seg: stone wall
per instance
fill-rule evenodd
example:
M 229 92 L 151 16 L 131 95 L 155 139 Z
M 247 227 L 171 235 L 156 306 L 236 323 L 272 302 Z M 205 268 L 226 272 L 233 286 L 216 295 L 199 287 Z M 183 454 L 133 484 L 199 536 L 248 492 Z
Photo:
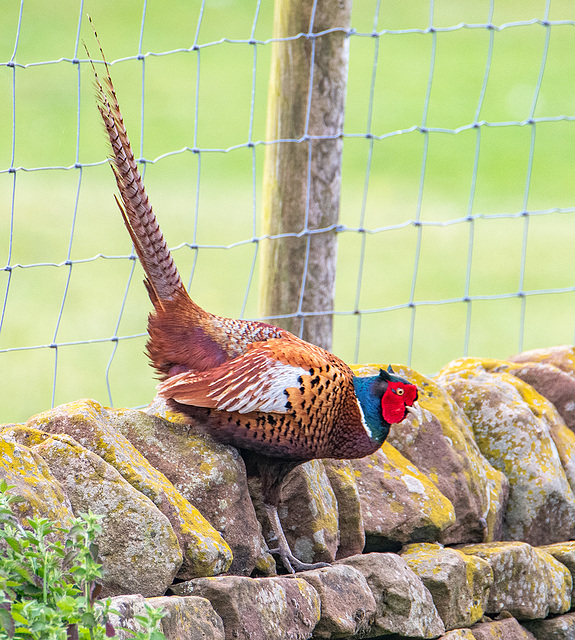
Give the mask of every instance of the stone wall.
M 20 519 L 41 515 L 58 521 L 89 509 L 104 516 L 99 544 L 104 574 L 103 595 L 112 596 L 121 614 L 115 625 L 134 628 L 134 618 L 146 603 L 164 607 L 163 631 L 170 640 L 189 638 L 430 638 L 575 639 L 575 613 L 571 613 L 575 561 L 575 409 L 575 348 L 560 347 L 524 353 L 505 361 L 466 358 L 449 363 L 433 380 L 397 364 L 393 368 L 420 387 L 420 415 L 395 426 L 383 447 L 375 455 L 356 461 L 313 461 L 297 468 L 285 483 L 279 513 L 291 547 L 302 560 L 331 562 L 331 566 L 290 576 L 276 574 L 276 565 L 268 551 L 269 531 L 259 517 L 258 483 L 247 484 L 243 462 L 236 449 L 218 444 L 155 402 L 144 412 L 104 408 L 90 399 L 74 402 L 32 417 L 26 424 L 2 426 L 0 473 L 24 500 L 18 506 Z M 356 366 L 356 375 L 371 375 L 380 365 Z

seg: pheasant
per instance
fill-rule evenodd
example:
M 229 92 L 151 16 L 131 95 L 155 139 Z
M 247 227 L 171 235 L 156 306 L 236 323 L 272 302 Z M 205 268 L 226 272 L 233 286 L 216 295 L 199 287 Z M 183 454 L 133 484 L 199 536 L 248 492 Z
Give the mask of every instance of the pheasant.
M 107 63 L 102 81 L 94 68 L 98 105 L 112 148 L 111 162 L 121 199 L 115 198 L 146 276 L 145 284 L 154 309 L 148 317 L 147 354 L 161 381 L 157 388 L 158 394 L 174 410 L 184 415 L 221 442 L 237 447 L 245 462 L 248 475 L 260 477 L 265 510 L 279 546 L 271 552 L 279 555 L 286 569 L 292 573 L 326 565 L 304 563 L 292 554 L 281 525 L 277 510 L 282 482 L 291 470 L 305 461 L 324 458 L 347 459 L 364 457 L 376 451 L 386 439 L 391 424 L 401 422 L 417 401 L 417 387 L 394 373 L 390 366 L 375 376 L 355 377 L 350 368 L 338 357 L 297 337 L 286 330 L 262 322 L 220 317 L 204 310 L 190 298 L 180 277 L 147 196 L 130 144 Z

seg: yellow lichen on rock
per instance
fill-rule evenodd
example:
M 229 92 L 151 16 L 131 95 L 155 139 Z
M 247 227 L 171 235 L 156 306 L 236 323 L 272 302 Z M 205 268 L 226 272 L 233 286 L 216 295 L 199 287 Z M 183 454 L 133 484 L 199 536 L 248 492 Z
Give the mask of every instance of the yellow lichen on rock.
M 185 500 L 163 474 L 152 467 L 143 455 L 121 434 L 111 425 L 112 419 L 107 409 L 92 400 L 80 400 L 45 412 L 31 418 L 26 425 L 50 433 L 67 433 L 89 450 L 99 456 L 118 471 L 127 482 L 150 499 L 169 519 L 180 542 L 184 556 L 184 563 L 182 567 L 182 577 L 187 578 L 218 574 L 227 571 L 232 560 L 231 550 L 219 533 L 205 519 L 198 510 Z
M 210 523 L 222 536 L 233 552 L 233 561 L 228 570 L 232 573 L 240 575 L 250 575 L 255 568 L 264 576 L 275 572 L 275 561 L 268 551 L 250 498 L 244 461 L 236 449 L 218 442 L 192 422 L 181 419 L 168 420 L 169 414 L 160 403 L 154 402 L 145 412 L 128 409 L 107 409 L 111 426 L 127 438 L 135 448 L 143 454 L 153 467 L 165 475 L 181 496 L 197 508 Z
M 441 640 L 476 640 L 476 638 L 473 634 L 470 629 L 454 629 L 441 636 Z
M 473 545 L 466 545 L 459 548 L 462 553 L 478 556 L 489 563 L 493 571 L 494 580 L 490 590 L 486 610 L 487 614 L 492 616 L 506 610 L 519 619 L 527 619 L 544 618 L 550 614 L 564 613 L 570 609 L 571 601 L 572 578 L 568 569 L 548 553 L 523 542 L 502 542 Z
M 503 372 L 510 374 L 507 380 L 513 384 L 533 413 L 538 418 L 544 420 L 547 425 L 572 490 L 575 491 L 575 434 L 567 425 L 555 406 L 549 400 L 539 393 L 529 384 L 515 374 L 519 372 L 517 363 L 509 362 L 501 362 L 487 371 L 496 373 Z M 531 363 L 525 363 L 522 368 L 528 370 Z M 575 396 L 572 401 L 575 403 Z
M 278 511 L 287 539 L 296 556 L 304 562 L 333 561 L 336 555 L 338 543 L 338 510 L 337 501 L 323 465 L 320 460 L 311 460 L 294 469 L 287 477 L 282 486 L 282 495 Z M 275 540 L 269 540 L 268 544 L 276 544 Z
M 523 352 L 513 357 L 512 361 L 516 363 L 523 362 L 534 362 L 551 364 L 568 373 L 575 373 L 575 346 L 569 345 L 543 348 Z
M 142 626 L 137 617 L 147 615 L 147 607 L 162 610 L 163 616 L 159 624 L 159 629 L 169 640 L 194 639 L 224 640 L 225 634 L 222 619 L 216 613 L 212 605 L 207 599 L 193 596 L 177 596 L 173 595 L 145 598 L 138 594 L 132 594 L 115 597 L 111 599 L 111 612 L 107 618 L 113 626 L 119 639 L 131 638 L 138 632 L 142 632 Z
M 429 478 L 425 475 L 393 446 L 388 442 L 384 442 L 381 450 L 387 460 L 383 465 L 384 472 L 391 479 L 396 479 L 399 471 L 401 481 L 405 484 L 411 496 L 417 503 L 423 513 L 442 531 L 455 522 L 455 512 L 450 500 L 441 493 Z
M 383 470 L 388 479 L 400 479 L 406 487 L 410 494 L 421 510 L 441 531 L 456 521 L 452 503 L 438 490 L 436 486 L 393 446 L 387 442 L 382 445 L 381 451 L 384 455 Z
M 538 547 L 538 550 L 546 552 L 553 556 L 556 560 L 562 563 L 568 569 L 571 574 L 573 582 L 572 593 L 572 606 L 575 606 L 575 541 L 567 541 Z
M 562 429 L 556 426 L 562 421 L 553 406 L 530 386 L 507 371 L 505 362 L 491 359 L 468 358 L 456 360 L 441 370 L 438 379 L 451 393 L 471 421 L 478 446 L 490 463 L 506 475 L 510 484 L 510 494 L 505 523 L 504 537 L 513 540 L 524 540 L 534 544 L 539 544 L 569 539 L 575 534 L 575 497 L 567 478 L 558 449 L 569 452 L 572 438 Z M 559 448 L 553 438 L 553 433 L 558 437 Z
M 171 583 L 182 563 L 182 555 L 178 541 L 168 520 L 154 505 L 150 500 L 124 480 L 117 470 L 66 434 L 49 434 L 23 426 L 4 430 L 2 434 L 4 441 L 16 444 L 25 443 L 31 445 L 31 451 L 42 459 L 63 488 L 76 516 L 91 511 L 102 517 L 102 531 L 97 540 L 103 569 L 103 585 L 105 595 L 115 595 L 136 590 L 147 596 L 162 594 Z
M 431 593 L 436 607 L 444 623 L 447 630 L 459 627 L 467 627 L 479 621 L 484 615 L 490 588 L 493 582 L 493 571 L 487 562 L 475 556 L 465 554 L 455 549 L 445 548 L 436 544 L 419 543 L 405 546 L 401 552 L 402 557 L 408 565 L 422 580 Z
M 23 521 L 28 518 L 44 517 L 53 522 L 65 523 L 74 516 L 71 504 L 61 485 L 51 472 L 44 459 L 26 445 L 13 441 L 6 437 L 9 430 L 13 428 L 18 428 L 18 425 L 9 425 L 0 434 L 0 478 L 4 479 L 9 486 L 13 486 L 12 494 L 21 497 L 22 501 L 14 505 L 15 513 L 19 519 Z
M 325 469 L 330 483 L 336 497 L 338 514 L 339 542 L 336 557 L 338 559 L 361 553 L 365 544 L 365 532 L 361 512 L 361 505 L 354 470 L 350 460 L 323 460 L 323 465 Z
M 386 549 L 393 542 L 407 542 L 423 540 L 436 540 L 440 533 L 455 522 L 455 512 L 452 504 L 427 477 L 389 443 L 384 443 L 380 449 L 370 456 L 352 461 L 359 492 L 366 536 L 366 548 L 372 551 Z

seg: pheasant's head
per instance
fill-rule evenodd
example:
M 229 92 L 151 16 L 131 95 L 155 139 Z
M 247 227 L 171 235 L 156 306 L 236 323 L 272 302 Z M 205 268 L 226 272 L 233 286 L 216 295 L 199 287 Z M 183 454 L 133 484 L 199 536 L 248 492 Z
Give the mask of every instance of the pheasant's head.
M 373 438 L 382 443 L 388 435 L 390 425 L 401 422 L 417 401 L 418 395 L 418 390 L 417 386 L 409 382 L 404 378 L 395 374 L 389 365 L 387 370 L 380 369 L 379 375 L 354 378 L 354 388 L 362 410 L 366 424 Z
M 418 387 L 405 379 L 394 374 L 390 365 L 387 371 L 380 369 L 379 379 L 387 383 L 386 387 L 381 398 L 381 410 L 384 420 L 390 424 L 401 422 L 406 417 L 407 413 L 417 400 L 418 396 Z

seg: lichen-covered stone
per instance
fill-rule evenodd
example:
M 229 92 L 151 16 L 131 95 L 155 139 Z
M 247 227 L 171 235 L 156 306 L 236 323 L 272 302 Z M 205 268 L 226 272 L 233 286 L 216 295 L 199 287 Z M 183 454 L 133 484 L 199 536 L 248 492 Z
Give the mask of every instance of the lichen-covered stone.
M 537 390 L 540 394 L 544 396 L 555 406 L 569 428 L 575 432 L 575 369 L 565 370 L 550 362 L 536 361 L 532 362 L 523 360 L 524 357 L 531 357 L 528 352 L 524 354 L 519 354 L 518 359 L 509 363 L 508 370 Z
M 111 599 L 111 607 L 116 613 L 110 615 L 109 620 L 113 626 L 118 640 L 128 640 L 134 637 L 132 632 L 137 632 L 143 630 L 135 616 L 145 615 L 145 606 L 162 609 L 165 615 L 160 622 L 159 630 L 164 634 L 167 640 L 224 640 L 224 627 L 221 619 L 217 614 L 208 600 L 194 596 L 181 597 L 177 596 L 163 596 L 146 598 L 138 594 L 134 595 L 118 596 Z
M 560 415 L 555 409 L 553 405 L 548 404 L 549 411 L 542 412 L 541 418 L 548 424 L 551 437 L 556 448 L 564 471 L 572 491 L 575 493 L 575 432 L 570 429 Z
M 26 425 L 52 434 L 65 433 L 71 436 L 83 446 L 99 456 L 118 471 L 126 481 L 152 501 L 171 523 L 182 549 L 184 561 L 180 573 L 185 577 L 212 575 L 224 572 L 229 568 L 232 560 L 231 550 L 217 531 L 210 525 L 196 508 L 184 499 L 164 475 L 155 469 L 146 459 L 127 439 L 112 426 L 113 420 L 108 410 L 92 400 L 81 400 L 44 412 L 30 419 Z
M 350 566 L 342 564 L 338 564 L 328 567 L 299 573 L 298 577 L 309 583 L 318 593 L 321 603 L 321 617 L 313 633 L 313 638 L 341 638 L 362 637 L 370 628 L 375 618 L 376 606 L 375 599 L 367 582 L 362 573 Z
M 513 617 L 506 617 L 498 620 L 481 622 L 472 627 L 471 631 L 475 640 L 535 640 L 534 636 L 526 629 Z
M 165 406 L 156 401 L 144 412 L 124 409 L 108 410 L 113 426 L 128 439 L 137 450 L 141 452 L 154 468 L 163 473 L 181 495 L 195 507 L 222 536 L 233 552 L 233 560 L 228 572 L 237 575 L 250 575 L 255 567 L 261 573 L 275 572 L 275 562 L 268 552 L 248 491 L 245 466 L 241 457 L 235 448 L 218 443 L 212 438 L 186 422 L 177 414 L 167 411 Z
M 104 596 L 139 592 L 146 596 L 153 596 L 163 594 L 172 581 L 181 565 L 182 556 L 177 539 L 168 520 L 149 499 L 136 490 L 110 465 L 66 434 L 51 435 L 26 427 L 16 427 L 3 432 L 4 437 L 15 442 L 24 440 L 31 445 L 32 451 L 44 460 L 63 488 L 71 504 L 75 514 L 91 512 L 104 516 L 101 521 L 102 531 L 97 540 L 102 566 Z
M 395 549 L 407 542 L 436 541 L 442 531 L 455 522 L 455 513 L 452 504 L 437 488 L 434 484 L 392 446 L 386 442 L 377 452 L 370 456 L 352 461 L 360 497 L 362 513 L 366 535 L 366 550 L 375 551 Z
M 539 363 L 531 363 L 517 364 L 510 362 L 503 362 L 492 360 L 484 360 L 482 366 L 487 372 L 507 372 L 523 382 L 511 379 L 514 383 L 526 402 L 533 405 L 535 415 L 548 425 L 550 434 L 557 449 L 560 460 L 572 490 L 575 491 L 575 431 L 568 427 L 562 414 L 575 419 L 575 371 L 572 376 L 551 365 Z M 531 387 L 550 401 L 545 403 L 533 401 Z M 571 417 L 569 408 L 572 404 L 574 413 Z
M 392 553 L 370 553 L 350 557 L 337 562 L 354 568 L 363 574 L 373 594 L 376 604 L 375 619 L 369 631 L 365 634 L 366 638 L 389 634 L 397 634 L 401 636 L 424 638 L 434 638 L 440 636 L 445 630 L 430 593 L 418 577 L 401 557 Z
M 177 595 L 193 595 L 208 599 L 223 622 L 226 640 L 284 640 L 288 638 L 309 638 L 320 619 L 321 611 L 319 595 L 310 584 L 298 577 L 284 577 L 252 578 L 236 576 L 224 576 L 211 578 L 200 578 L 174 585 L 171 590 Z
M 421 410 L 418 418 L 410 414 L 400 425 L 392 425 L 388 441 L 417 467 L 419 471 L 427 476 L 452 503 L 456 514 L 456 522 L 443 531 L 440 537 L 441 542 L 450 544 L 475 541 L 489 541 L 500 537 L 508 492 L 508 483 L 504 475 L 492 467 L 480 452 L 474 439 L 469 421 L 458 406 L 437 382 L 403 365 L 393 365 L 394 370 L 419 387 L 418 402 Z M 374 375 L 385 365 L 355 365 L 354 372 L 358 375 Z
M 338 546 L 338 510 L 336 498 L 321 460 L 312 460 L 298 466 L 289 473 L 282 485 L 280 502 L 278 506 L 278 512 L 286 538 L 294 555 L 304 562 L 332 562 L 335 558 Z M 269 547 L 274 548 L 278 546 L 269 524 L 263 505 L 260 479 L 254 476 L 249 483 L 250 493 Z
M 451 393 L 471 421 L 478 446 L 491 464 L 505 474 L 511 485 L 503 535 L 504 539 L 523 540 L 535 545 L 546 544 L 569 539 L 575 535 L 575 498 L 563 468 L 547 417 L 556 411 L 548 401 L 520 379 L 505 371 L 495 371 L 502 362 L 469 358 L 452 362 L 440 372 L 439 380 Z
M 19 497 L 20 501 L 14 504 L 12 508 L 15 516 L 23 523 L 29 518 L 46 518 L 53 522 L 64 524 L 74 517 L 72 506 L 68 497 L 42 457 L 32 450 L 16 441 L 10 436 L 11 430 L 21 428 L 21 425 L 6 425 L 0 433 L 0 478 L 6 481 L 8 485 L 13 487 L 11 494 Z
M 294 469 L 286 478 L 283 483 L 278 511 L 286 537 L 294 555 L 304 562 L 332 562 L 335 558 L 338 546 L 338 510 L 336 498 L 321 460 L 312 460 Z
M 489 563 L 493 572 L 493 583 L 490 589 L 486 610 L 487 615 L 496 615 L 503 611 L 507 611 L 516 618 L 520 620 L 543 618 L 550 614 L 564 613 L 570 609 L 571 603 L 572 577 L 567 568 L 546 552 L 521 542 L 503 542 L 461 546 L 459 550 L 463 553 L 478 556 Z
M 365 533 L 361 510 L 361 504 L 353 466 L 349 460 L 326 460 L 322 461 L 332 488 L 336 497 L 338 514 L 339 542 L 336 555 L 336 560 L 363 552 L 365 544 Z
M 568 345 L 534 349 L 517 354 L 509 358 L 509 361 L 521 363 L 526 362 L 533 362 L 550 364 L 570 374 L 575 374 L 575 346 Z
M 436 544 L 421 543 L 408 545 L 402 549 L 401 556 L 430 592 L 438 612 L 447 630 L 470 626 L 480 620 L 485 612 L 490 588 L 493 582 L 493 573 L 489 563 L 477 556 L 467 555 L 455 549 L 442 547 Z
M 540 550 L 545 551 L 554 557 L 558 561 L 565 565 L 571 574 L 573 581 L 573 586 L 571 598 L 572 608 L 575 604 L 575 541 L 566 541 L 568 542 L 557 543 L 539 547 Z
M 575 369 L 572 364 L 573 347 L 527 352 L 513 357 L 517 360 L 503 363 L 496 370 L 506 370 L 532 387 L 540 394 L 549 400 L 551 404 L 543 409 L 542 416 L 549 424 L 551 435 L 554 441 L 572 490 L 575 491 Z M 550 363 L 561 359 L 559 354 L 564 353 L 565 348 L 567 356 L 561 363 L 564 369 Z M 550 357 L 550 362 L 544 360 L 545 354 Z M 534 358 L 533 362 L 524 360 L 529 358 Z
M 438 640 L 475 640 L 475 639 L 472 633 L 469 629 L 454 629 L 441 636 Z
M 536 640 L 575 640 L 575 613 L 572 612 L 552 618 L 541 620 L 525 621 L 523 624 L 528 631 L 532 633 Z

